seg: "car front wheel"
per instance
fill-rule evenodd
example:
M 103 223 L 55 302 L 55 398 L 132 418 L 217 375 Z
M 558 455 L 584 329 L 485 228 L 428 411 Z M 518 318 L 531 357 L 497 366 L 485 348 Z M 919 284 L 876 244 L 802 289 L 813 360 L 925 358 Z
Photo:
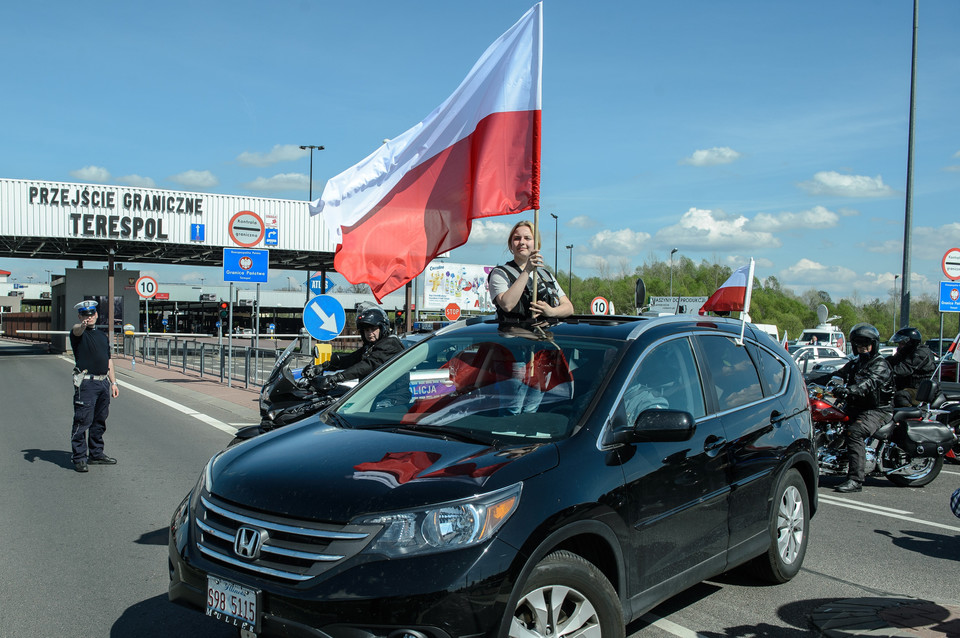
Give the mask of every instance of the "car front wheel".
M 568 636 L 591 638 L 622 638 L 626 634 L 619 597 L 609 581 L 598 568 L 578 555 L 562 550 L 548 555 L 536 566 L 524 585 L 506 633 L 511 638 L 530 638 L 539 637 L 560 638 Z

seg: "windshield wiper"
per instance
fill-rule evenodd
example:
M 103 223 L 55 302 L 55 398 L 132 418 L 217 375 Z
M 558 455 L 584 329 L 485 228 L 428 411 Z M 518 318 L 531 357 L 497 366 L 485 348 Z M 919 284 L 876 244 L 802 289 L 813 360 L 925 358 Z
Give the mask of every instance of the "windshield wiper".
M 330 424 L 334 425 L 341 428 L 351 428 L 352 426 L 349 421 L 348 421 L 335 410 L 328 410 L 324 416 L 324 423 Z
M 409 424 L 402 427 L 402 430 L 414 433 L 425 433 L 469 443 L 494 446 L 498 443 L 498 438 L 493 436 L 482 436 L 475 432 L 448 428 L 443 426 L 424 424 Z

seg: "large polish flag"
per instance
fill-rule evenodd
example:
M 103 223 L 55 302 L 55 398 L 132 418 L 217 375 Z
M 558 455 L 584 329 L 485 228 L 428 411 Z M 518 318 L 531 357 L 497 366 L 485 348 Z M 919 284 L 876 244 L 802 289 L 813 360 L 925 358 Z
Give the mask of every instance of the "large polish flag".
M 751 259 L 749 265 L 738 268 L 708 299 L 698 312 L 702 315 L 709 311 L 720 312 L 740 311 L 744 313 L 749 312 L 755 261 Z
M 487 49 L 455 92 L 415 127 L 389 141 L 359 163 L 329 180 L 320 198 L 310 203 L 310 214 L 323 214 L 334 244 L 338 244 L 333 266 L 352 283 L 368 283 L 378 301 L 417 276 L 437 255 L 466 243 L 474 219 L 509 214 L 539 208 L 541 103 L 542 2 L 537 4 Z

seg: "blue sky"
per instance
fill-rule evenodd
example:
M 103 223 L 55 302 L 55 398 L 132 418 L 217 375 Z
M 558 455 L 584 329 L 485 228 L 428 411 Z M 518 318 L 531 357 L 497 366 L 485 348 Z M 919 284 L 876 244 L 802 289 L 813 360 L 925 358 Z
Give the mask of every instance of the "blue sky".
M 592 2 L 545 0 L 541 225 L 547 262 L 554 261 L 554 212 L 559 218 L 559 263 L 566 271 L 572 243 L 576 275 L 619 274 L 647 261 L 667 261 L 673 247 L 680 256 L 738 267 L 753 256 L 760 279 L 773 275 L 799 295 L 812 287 L 840 297 L 889 299 L 902 265 L 913 2 L 909 0 L 726 0 Z M 0 107 L 0 177 L 130 185 L 307 200 L 309 157 L 298 145 L 325 145 L 313 155 L 314 198 L 329 179 L 422 119 L 454 90 L 486 47 L 532 6 L 531 0 L 318 2 L 306 1 L 173 2 L 15 3 L 5 9 L 0 31 L 7 55 L 0 76 L 7 93 Z M 960 1 L 922 0 L 920 9 L 913 195 L 912 295 L 936 295 L 943 253 L 960 243 Z M 511 225 L 526 214 L 478 222 L 467 245 L 452 253 L 457 262 L 494 264 L 506 261 L 505 238 Z M 0 266 L 22 281 L 74 266 L 73 262 L 0 259 Z M 216 269 L 139 266 L 169 283 L 216 276 Z M 286 284 L 284 273 L 272 270 L 271 287 Z

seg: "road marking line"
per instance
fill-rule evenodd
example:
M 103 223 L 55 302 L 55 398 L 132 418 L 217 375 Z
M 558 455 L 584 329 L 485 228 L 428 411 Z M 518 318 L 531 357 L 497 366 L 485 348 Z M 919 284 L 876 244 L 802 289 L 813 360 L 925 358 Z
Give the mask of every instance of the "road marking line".
M 905 515 L 913 514 L 913 511 L 907 511 L 885 507 L 870 503 L 866 503 L 845 498 L 827 495 L 820 495 L 819 498 L 829 502 L 833 502 L 837 504 L 848 503 L 856 505 L 865 506 L 893 513 Z
M 143 389 L 126 382 L 118 379 L 118 384 L 125 388 L 145 396 L 174 409 L 184 414 L 192 417 L 217 429 L 229 434 L 234 435 L 238 429 L 209 416 L 182 405 L 176 402 Z
M 656 626 L 665 631 L 681 638 L 703 638 L 703 634 L 696 632 L 664 618 L 662 618 L 651 613 L 646 613 L 640 619 L 651 625 Z
M 960 472 L 958 472 L 947 470 L 942 470 L 941 474 L 942 473 L 945 474 L 960 475 Z
M 843 507 L 874 514 L 907 521 L 918 524 L 925 525 L 948 530 L 955 532 L 960 532 L 960 527 L 952 526 L 939 523 L 897 514 L 881 511 L 872 507 L 865 507 L 854 504 L 829 497 L 820 496 L 820 500 Z

